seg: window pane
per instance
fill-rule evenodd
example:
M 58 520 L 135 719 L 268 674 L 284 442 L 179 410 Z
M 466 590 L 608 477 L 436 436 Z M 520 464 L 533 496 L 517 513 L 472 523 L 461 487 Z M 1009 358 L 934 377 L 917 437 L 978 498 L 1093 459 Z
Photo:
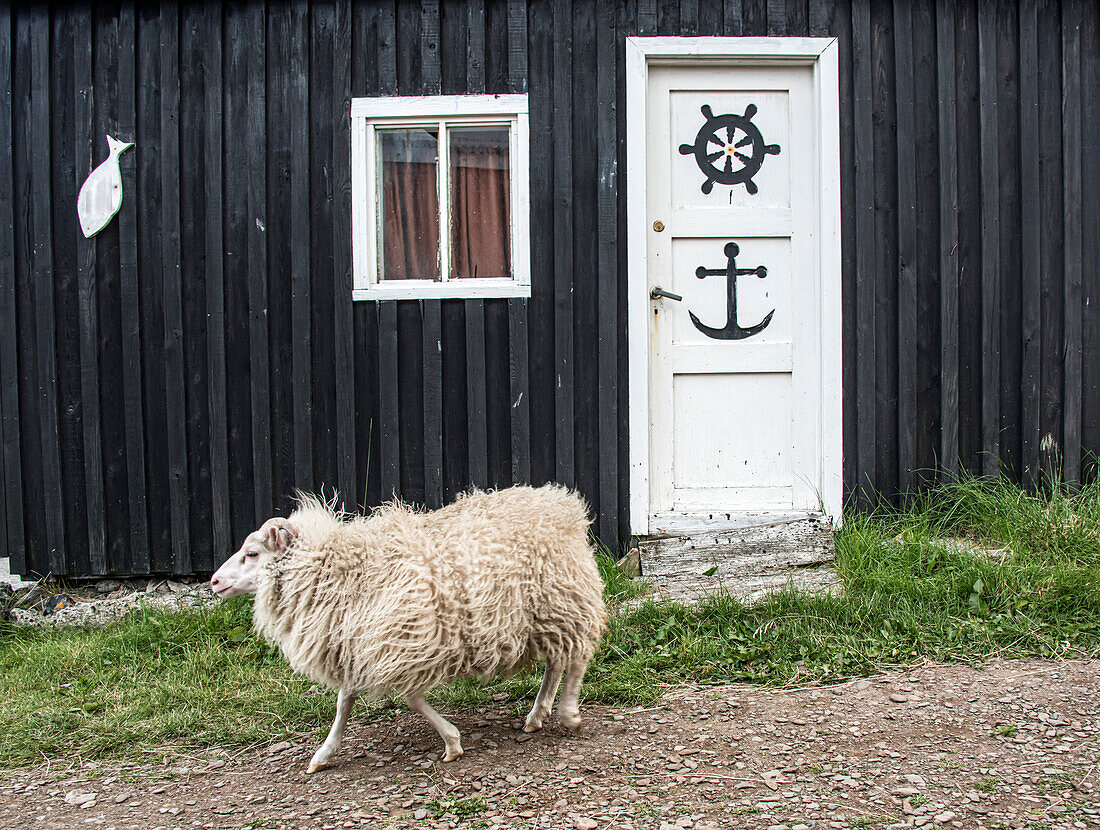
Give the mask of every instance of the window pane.
M 426 128 L 378 130 L 382 266 L 381 278 L 386 280 L 405 279 L 440 279 L 438 176 L 438 130 Z
M 449 129 L 451 212 L 451 277 L 511 277 L 509 127 L 466 127 Z

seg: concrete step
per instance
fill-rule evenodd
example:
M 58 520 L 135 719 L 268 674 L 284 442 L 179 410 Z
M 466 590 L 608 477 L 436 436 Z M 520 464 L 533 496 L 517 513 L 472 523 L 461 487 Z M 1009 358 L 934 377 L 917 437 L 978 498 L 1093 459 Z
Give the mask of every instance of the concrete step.
M 654 587 L 655 597 L 688 601 L 721 591 L 751 601 L 759 600 L 769 591 L 790 586 L 811 591 L 839 589 L 839 580 L 829 564 L 834 558 L 833 529 L 828 518 L 820 514 L 756 515 L 752 517 L 725 514 L 719 521 L 712 517 L 703 517 L 707 525 L 703 530 L 685 519 L 662 533 L 640 541 L 639 547 L 643 580 Z

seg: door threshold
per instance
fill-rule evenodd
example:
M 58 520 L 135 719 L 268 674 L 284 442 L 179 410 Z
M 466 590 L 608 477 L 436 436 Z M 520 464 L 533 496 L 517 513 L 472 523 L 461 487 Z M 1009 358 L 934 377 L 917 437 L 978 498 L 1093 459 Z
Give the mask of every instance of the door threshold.
M 649 521 L 650 536 L 683 536 L 701 533 L 718 532 L 772 526 L 820 518 L 824 515 L 820 511 L 770 510 L 755 511 L 696 511 L 688 512 L 676 511 L 654 514 Z

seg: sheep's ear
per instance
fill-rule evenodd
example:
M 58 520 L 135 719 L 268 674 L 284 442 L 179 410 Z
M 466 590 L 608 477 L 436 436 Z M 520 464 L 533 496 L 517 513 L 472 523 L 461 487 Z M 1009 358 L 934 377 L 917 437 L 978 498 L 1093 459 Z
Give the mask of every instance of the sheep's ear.
M 279 518 L 273 518 L 266 523 L 267 532 L 265 545 L 271 552 L 280 552 L 286 549 L 298 536 L 297 529 L 285 519 Z
M 273 525 L 268 528 L 267 537 L 265 541 L 265 545 L 267 549 L 273 552 L 280 552 L 286 545 L 286 540 L 283 534 L 277 526 Z

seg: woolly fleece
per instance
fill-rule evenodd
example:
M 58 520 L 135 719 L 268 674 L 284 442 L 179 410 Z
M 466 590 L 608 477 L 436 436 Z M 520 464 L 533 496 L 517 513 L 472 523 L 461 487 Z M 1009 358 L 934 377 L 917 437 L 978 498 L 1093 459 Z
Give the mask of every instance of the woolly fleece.
M 558 485 L 468 493 L 440 510 L 422 513 L 400 503 L 387 504 L 366 517 L 340 515 L 317 497 L 302 496 L 288 520 L 299 532 L 292 544 L 259 569 L 253 619 L 257 630 L 280 649 L 291 666 L 324 686 L 372 694 L 423 692 L 455 678 L 509 672 L 535 661 L 549 660 L 560 666 L 592 659 L 606 626 L 603 587 L 587 535 L 589 520 L 584 499 Z

